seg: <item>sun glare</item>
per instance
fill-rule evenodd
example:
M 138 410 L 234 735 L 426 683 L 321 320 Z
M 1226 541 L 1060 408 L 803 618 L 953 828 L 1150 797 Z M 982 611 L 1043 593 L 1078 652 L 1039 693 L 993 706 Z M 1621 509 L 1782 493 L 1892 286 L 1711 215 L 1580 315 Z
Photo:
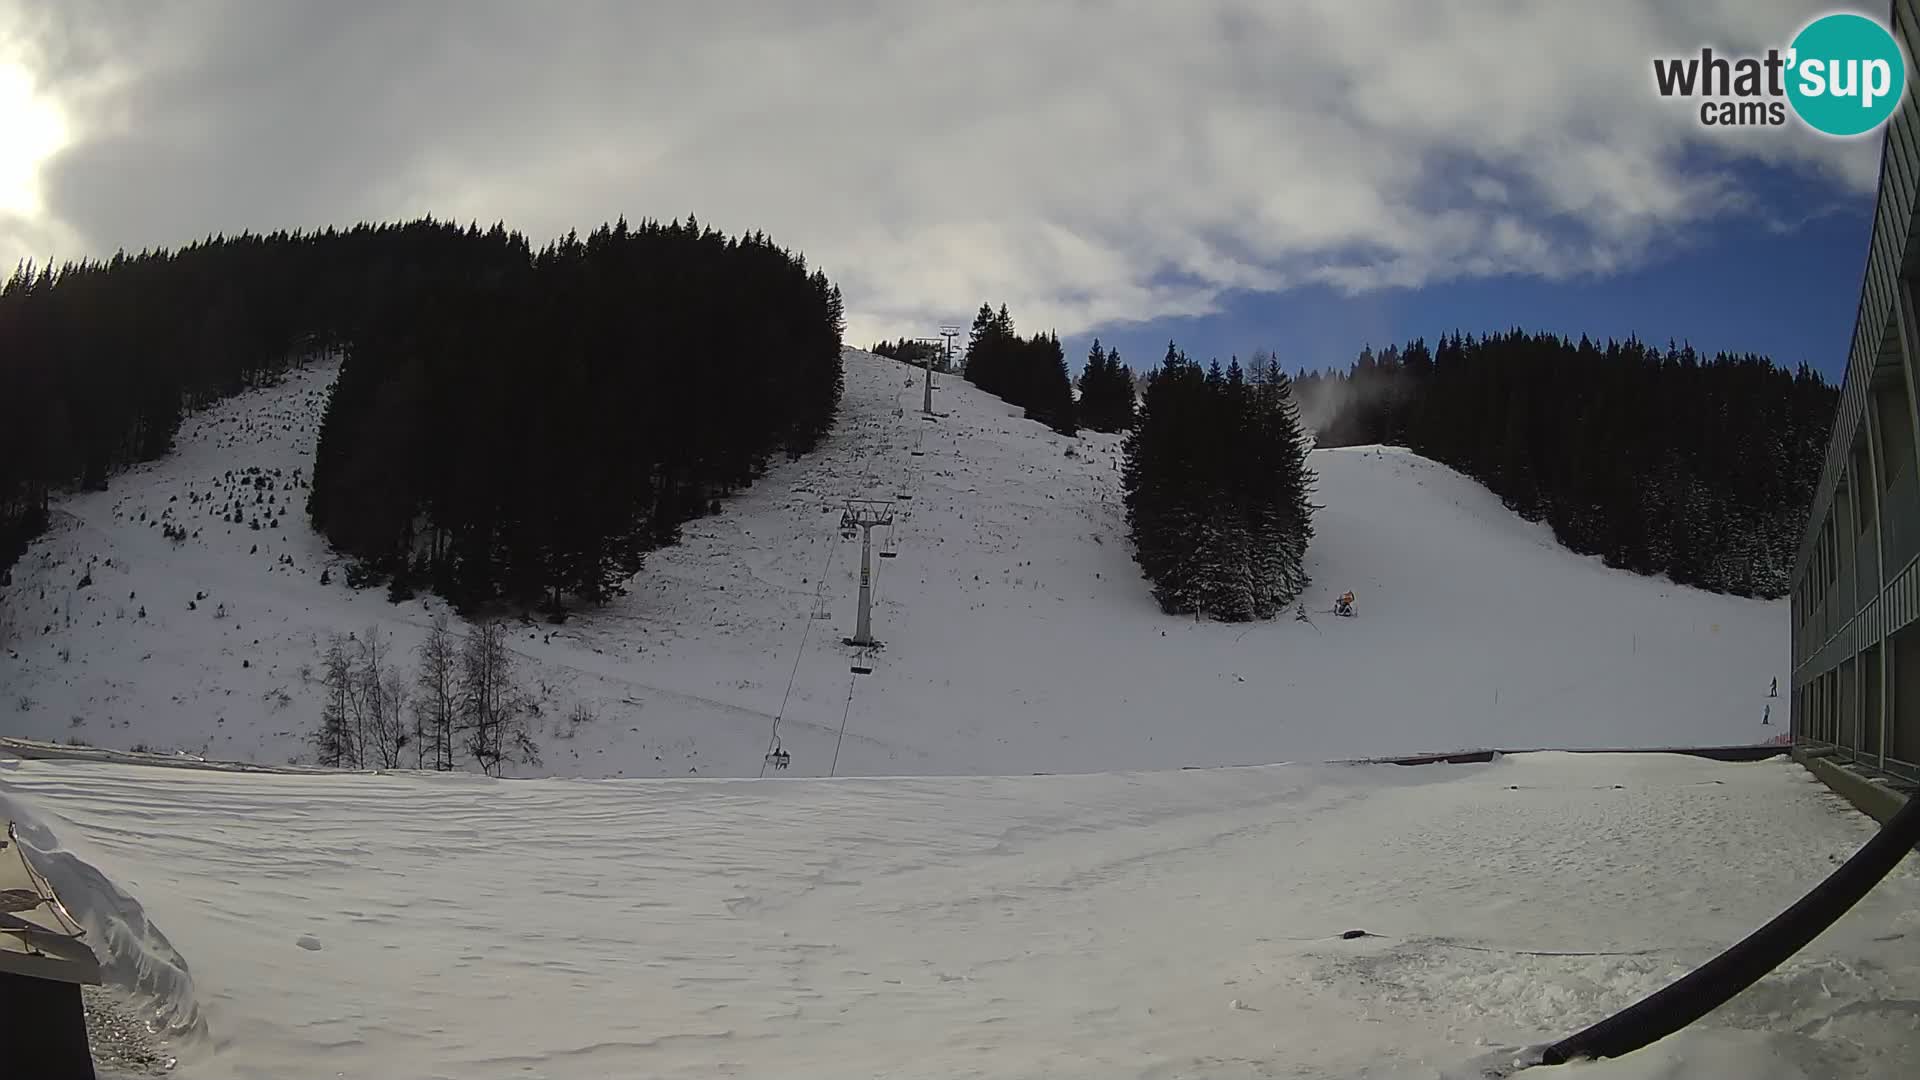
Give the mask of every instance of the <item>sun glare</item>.
M 66 123 L 57 105 L 35 94 L 34 82 L 27 70 L 0 60 L 0 212 L 35 216 L 42 208 L 37 174 L 42 163 L 65 144 L 67 135 Z

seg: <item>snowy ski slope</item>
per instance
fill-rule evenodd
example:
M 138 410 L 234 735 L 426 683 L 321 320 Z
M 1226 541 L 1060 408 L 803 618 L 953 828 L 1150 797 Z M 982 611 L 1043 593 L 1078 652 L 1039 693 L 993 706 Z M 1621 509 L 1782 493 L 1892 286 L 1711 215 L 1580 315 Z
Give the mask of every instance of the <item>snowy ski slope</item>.
M 1323 612 L 1344 589 L 1358 592 L 1358 618 L 1231 626 L 1165 617 L 1153 605 L 1124 540 L 1116 437 L 1062 438 L 954 377 L 939 381 L 936 421 L 920 417 L 920 372 L 850 349 L 843 417 L 821 450 L 772 474 L 652 558 L 627 598 L 558 627 L 528 622 L 515 632 L 525 682 L 540 703 L 545 772 L 590 777 L 757 775 L 775 726 L 793 759 L 788 775 L 1029 773 L 1262 763 L 1499 746 L 1607 747 L 1758 742 L 1782 729 L 1761 725 L 1769 677 L 1787 673 L 1786 605 L 1715 596 L 1615 571 L 1561 549 L 1545 527 L 1521 522 L 1481 486 L 1433 462 L 1393 448 L 1316 450 L 1318 518 L 1307 607 Z M 387 603 L 382 589 L 353 593 L 301 512 L 328 369 L 318 367 L 187 420 L 175 454 L 59 504 L 56 528 L 19 563 L 5 598 L 18 610 L 19 639 L 0 659 L 0 734 L 278 764 L 299 758 L 319 714 L 318 655 L 327 635 L 380 623 L 410 650 L 438 602 Z M 841 501 L 849 495 L 894 500 L 898 520 L 875 539 L 896 557 L 876 560 L 875 673 L 850 675 L 859 543 L 838 534 Z M 581 702 L 596 716 L 578 728 L 562 718 Z M 179 545 L 162 536 L 163 521 L 192 531 Z
M 819 453 L 785 464 L 650 561 L 629 597 L 563 625 L 523 624 L 515 640 L 553 778 L 232 772 L 73 761 L 0 761 L 0 803 L 100 941 L 109 970 L 193 1024 L 169 1043 L 184 1078 L 681 1076 L 1458 1077 L 1599 1018 L 1686 971 L 1785 907 L 1864 840 L 1872 825 L 1785 760 L 1730 765 L 1668 755 L 1525 755 L 1469 767 L 1269 764 L 1495 745 L 1588 747 L 1758 742 L 1782 730 L 1784 700 L 1764 696 L 1787 660 L 1786 607 L 1683 590 L 1572 555 L 1453 471 L 1390 447 L 1320 451 L 1310 609 L 1355 589 L 1360 617 L 1228 627 L 1160 616 L 1125 549 L 1116 438 L 1063 439 L 955 379 L 942 380 L 936 421 L 918 417 L 919 373 L 851 350 L 843 419 Z M 18 640 L 0 660 L 0 734 L 277 764 L 298 758 L 319 711 L 318 652 L 327 634 L 380 624 L 410 648 L 438 605 L 354 592 L 299 513 L 326 381 L 321 367 L 188 420 L 175 455 L 61 504 L 58 527 L 19 564 L 6 596 L 22 613 Z M 1798 1078 L 1906 1075 L 1920 1060 L 1920 871 L 1911 860 L 1840 925 L 1702 1025 L 1631 1058 L 1529 1076 Z M 849 673 L 858 547 L 836 529 L 846 496 L 893 499 L 897 524 L 878 533 L 874 674 Z M 751 782 L 778 717 L 793 776 L 859 775 L 830 783 Z M 579 702 L 596 718 L 576 728 L 562 718 Z
M 1787 760 L 1727 765 L 1675 755 L 1538 754 L 1463 766 L 1285 766 L 1056 777 L 905 777 L 831 780 L 499 781 L 471 775 L 269 775 L 62 762 L 0 763 L 0 814 L 27 814 L 26 835 L 123 976 L 140 970 L 198 1030 L 171 1043 L 183 1080 L 245 1078 L 956 1077 L 1028 1078 L 1479 1077 L 1472 1067 L 1572 1032 L 1676 978 L 1784 908 L 1863 841 L 1873 826 Z M 1525 1072 L 1524 1079 L 1911 1077 L 1920 1061 L 1920 860 L 1909 860 L 1859 906 L 1776 973 L 1684 1033 L 1616 1062 Z M 117 897 L 76 869 L 76 857 L 127 892 Z

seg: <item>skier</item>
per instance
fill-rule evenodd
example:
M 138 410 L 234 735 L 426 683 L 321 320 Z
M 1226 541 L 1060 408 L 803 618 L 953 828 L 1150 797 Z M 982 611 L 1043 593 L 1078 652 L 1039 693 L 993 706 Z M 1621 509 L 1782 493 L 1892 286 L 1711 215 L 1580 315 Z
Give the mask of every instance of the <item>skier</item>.
M 1337 598 L 1334 614 L 1344 616 L 1353 616 L 1354 594 L 1351 590 Z
M 1763 716 L 1763 726 L 1770 726 L 1770 703 L 1764 707 Z
M 1769 697 L 1772 698 L 1777 698 L 1777 676 L 1775 676 L 1771 679 Z

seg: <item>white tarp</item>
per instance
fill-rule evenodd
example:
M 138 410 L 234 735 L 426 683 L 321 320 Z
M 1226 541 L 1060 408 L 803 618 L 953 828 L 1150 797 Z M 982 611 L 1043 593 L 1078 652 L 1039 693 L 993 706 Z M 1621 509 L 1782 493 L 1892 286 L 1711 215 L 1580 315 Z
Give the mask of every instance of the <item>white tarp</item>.
M 0 972 L 73 983 L 98 984 L 100 980 L 99 964 L 83 939 L 84 931 L 64 908 L 48 883 L 31 868 L 11 822 L 6 823 L 4 838 L 0 838 Z

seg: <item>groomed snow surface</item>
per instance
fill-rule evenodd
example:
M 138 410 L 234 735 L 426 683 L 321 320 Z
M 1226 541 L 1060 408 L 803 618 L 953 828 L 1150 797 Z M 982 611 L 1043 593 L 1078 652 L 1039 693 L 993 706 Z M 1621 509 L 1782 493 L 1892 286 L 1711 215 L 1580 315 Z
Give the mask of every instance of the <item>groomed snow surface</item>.
M 42 827 L 35 833 L 123 886 L 189 964 L 203 1035 L 178 1042 L 181 1077 L 1206 1077 L 1463 1077 L 1598 1019 L 1683 974 L 1785 907 L 1868 837 L 1873 825 L 1785 759 L 1730 765 L 1673 755 L 1537 754 L 1462 766 L 1289 766 L 1044 777 L 621 781 L 494 780 L 468 775 L 265 775 L 54 761 L 0 764 L 0 791 Z M 1692 1029 L 1627 1058 L 1524 1073 L 1593 1078 L 1911 1077 L 1920 1058 L 1920 867 L 1912 860 L 1787 965 Z
M 1161 615 L 1128 551 L 1120 492 L 1119 439 L 1092 433 L 1066 440 L 954 377 L 934 393 L 938 421 L 920 417 L 921 372 L 850 349 L 842 416 L 823 446 L 688 526 L 683 544 L 653 554 L 627 597 L 559 627 L 528 621 L 514 633 L 523 683 L 541 705 L 542 774 L 595 777 L 758 775 L 777 717 L 794 776 L 843 774 L 1008 774 L 1268 763 L 1494 747 L 1631 747 L 1762 742 L 1783 727 L 1762 725 L 1769 679 L 1788 672 L 1787 604 L 1717 596 L 1613 570 L 1558 546 L 1547 527 L 1519 520 L 1479 483 L 1401 449 L 1370 448 L 1315 451 L 1318 512 L 1306 604 L 1315 620 L 1229 626 Z M 55 529 L 25 556 L 0 598 L 17 612 L 18 640 L 0 655 L 0 734 L 274 764 L 305 758 L 321 707 L 320 652 L 329 634 L 383 625 L 407 661 L 439 601 L 387 602 L 382 588 L 355 592 L 303 515 L 315 435 L 332 369 L 320 366 L 187 419 L 174 454 L 58 504 Z M 860 543 L 838 532 L 844 498 L 893 500 L 896 524 L 876 531 L 875 606 L 873 675 L 851 675 Z M 1323 614 L 1349 588 L 1358 594 L 1356 619 Z M 175 522 L 195 534 L 178 546 L 161 534 Z M 564 718 L 582 703 L 596 718 L 577 727 Z

